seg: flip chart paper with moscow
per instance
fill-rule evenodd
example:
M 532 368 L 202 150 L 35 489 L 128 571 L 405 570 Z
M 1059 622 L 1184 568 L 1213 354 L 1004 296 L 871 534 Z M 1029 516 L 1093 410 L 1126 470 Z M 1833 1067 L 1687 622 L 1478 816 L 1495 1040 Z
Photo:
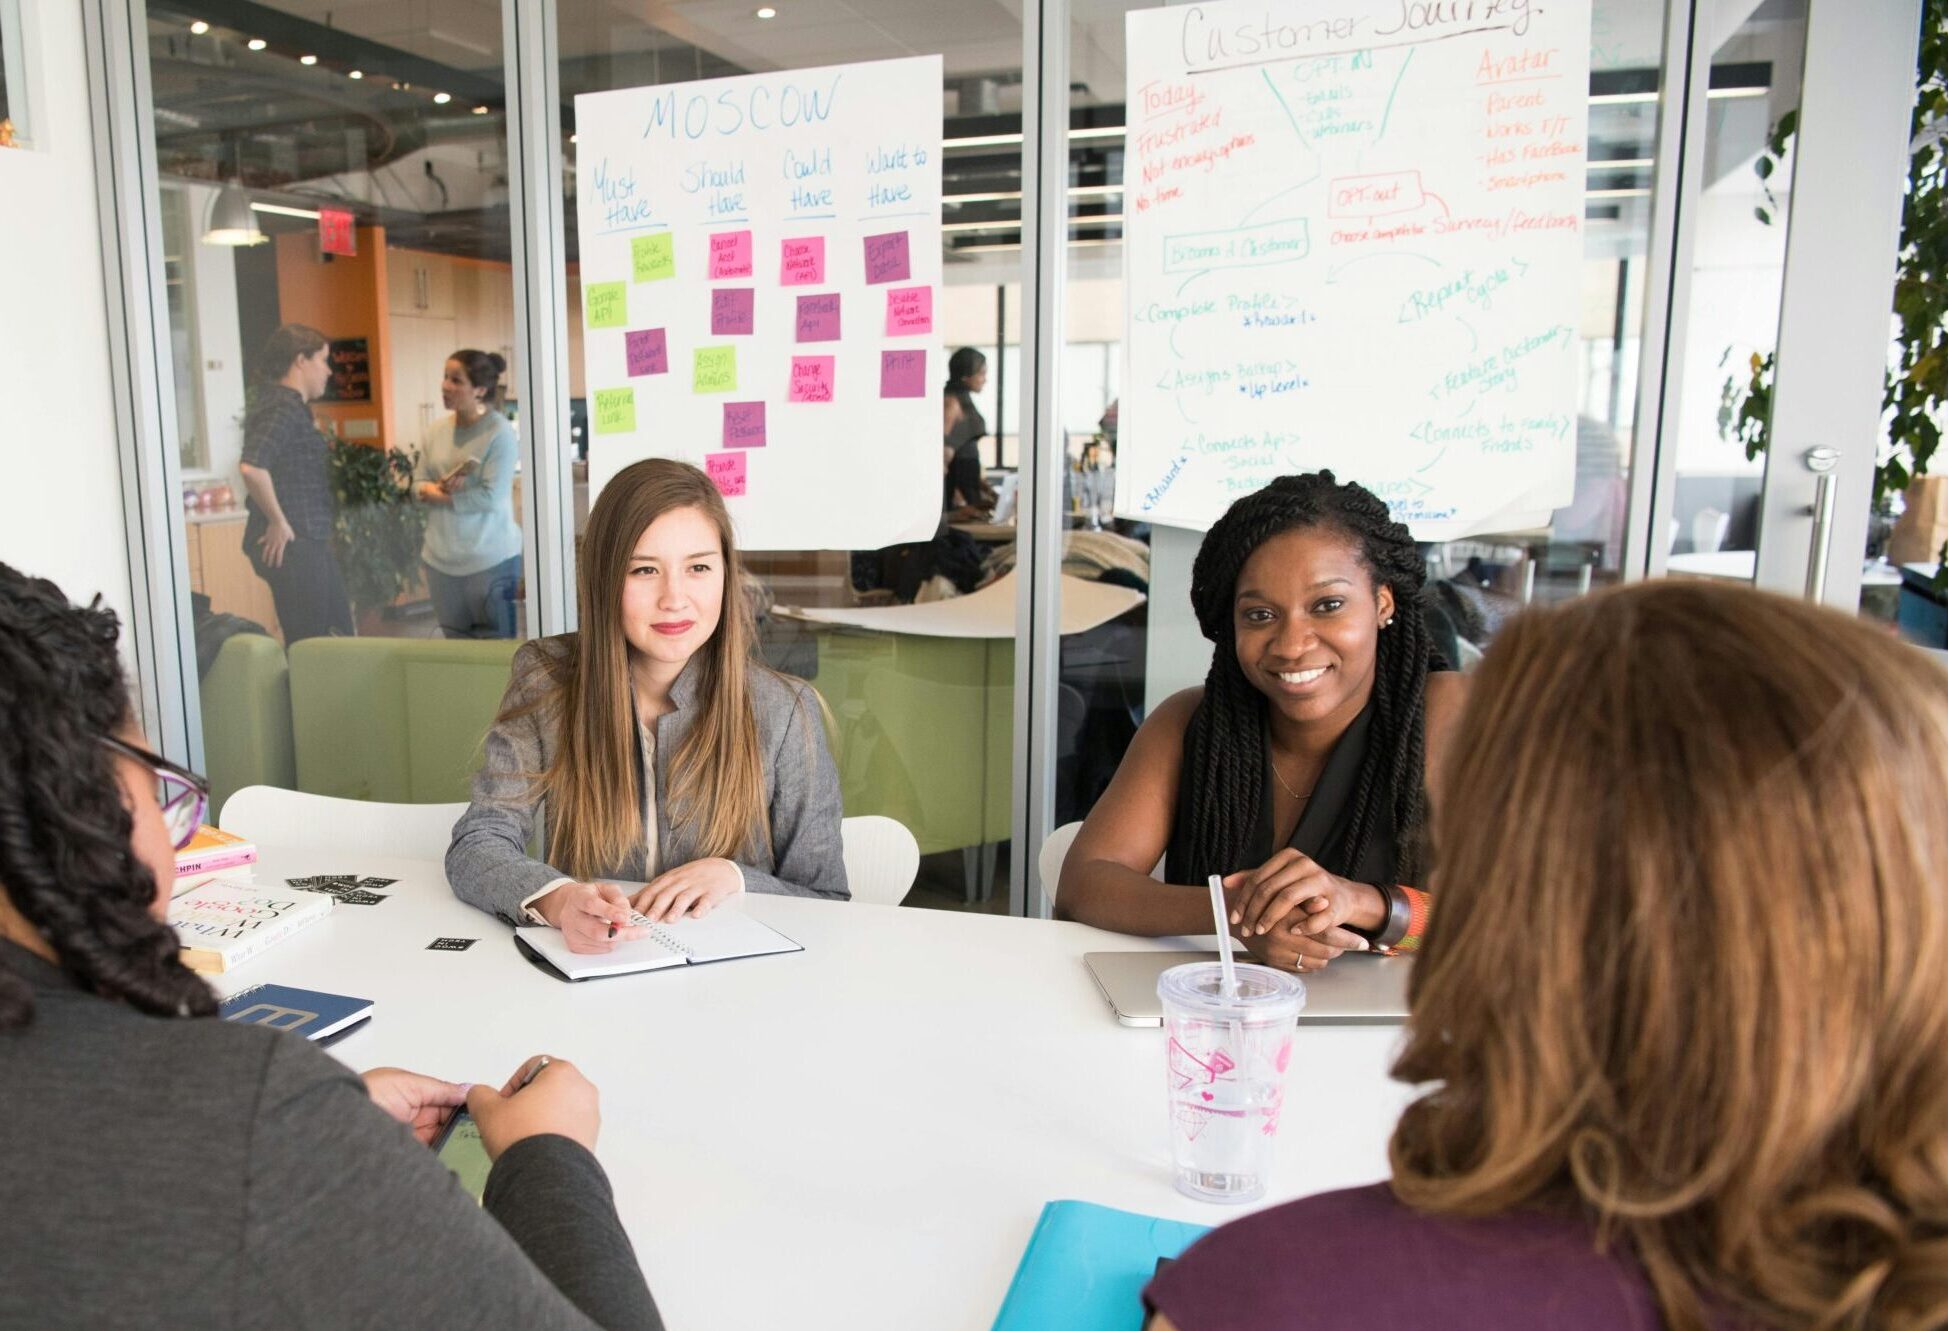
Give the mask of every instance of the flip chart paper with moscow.
M 1120 415 L 1117 511 L 1128 517 L 1204 529 L 1234 500 L 1281 474 L 1327 467 L 1376 491 L 1423 541 L 1534 526 L 1573 495 L 1590 0 L 1347 0 L 1257 3 L 1226 0 L 1128 14 L 1128 123 L 1125 164 L 1126 368 Z
M 906 326 L 887 326 L 889 286 L 922 290 L 909 300 L 931 320 L 932 290 L 940 284 L 941 59 L 933 56 L 629 89 L 577 97 L 577 191 L 581 273 L 590 313 L 584 328 L 585 379 L 592 398 L 629 390 L 632 415 L 615 401 L 589 451 L 592 491 L 633 461 L 659 455 L 706 466 L 725 494 L 741 542 L 750 549 L 866 549 L 929 538 L 939 522 L 941 409 L 934 381 L 913 396 L 882 396 L 882 352 L 925 351 Z

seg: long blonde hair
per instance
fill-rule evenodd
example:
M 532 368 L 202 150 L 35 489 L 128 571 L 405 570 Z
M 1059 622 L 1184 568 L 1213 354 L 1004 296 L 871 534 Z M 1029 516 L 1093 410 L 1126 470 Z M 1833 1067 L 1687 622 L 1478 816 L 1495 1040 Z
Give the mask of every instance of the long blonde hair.
M 697 705 L 690 730 L 670 760 L 668 819 L 694 828 L 698 856 L 735 858 L 771 842 L 767 791 L 750 688 L 753 672 L 766 669 L 751 658 L 757 635 L 730 519 L 716 486 L 694 466 L 667 459 L 649 459 L 628 466 L 606 484 L 591 512 L 582 545 L 578 581 L 579 632 L 574 651 L 545 663 L 549 678 L 537 703 L 558 725 L 559 741 L 553 762 L 537 779 L 537 793 L 548 801 L 548 862 L 580 878 L 611 872 L 644 844 L 631 678 L 621 613 L 623 583 L 637 539 L 656 519 L 676 509 L 696 508 L 717 528 L 723 556 L 723 592 L 720 624 L 685 669 L 697 672 Z
M 1778 1328 L 1916 1328 L 1948 1325 L 1948 675 L 1913 650 L 1836 613 L 1730 586 L 1675 581 L 1626 588 L 1521 618 L 1502 632 L 1481 668 L 1449 749 L 1435 825 L 1437 913 L 1412 983 L 1413 1027 L 1394 1076 L 1438 1086 L 1406 1110 L 1391 1142 L 1394 1191 L 1408 1206 L 1475 1216 L 1552 1204 L 1578 1213 L 1641 1261 L 1670 1328 L 1702 1328 L 1716 1312 Z

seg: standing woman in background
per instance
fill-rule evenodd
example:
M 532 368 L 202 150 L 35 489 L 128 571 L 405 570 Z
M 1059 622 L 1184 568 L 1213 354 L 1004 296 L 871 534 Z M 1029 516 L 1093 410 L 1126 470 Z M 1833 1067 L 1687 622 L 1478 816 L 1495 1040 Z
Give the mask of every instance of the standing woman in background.
M 943 511 L 951 521 L 983 516 L 992 508 L 994 498 L 984 481 L 978 443 L 988 435 L 986 424 L 972 396 L 984 388 L 987 380 L 986 357 L 976 349 L 964 346 L 950 356 L 948 379 L 943 389 L 944 415 L 943 455 L 946 469 L 943 492 Z M 956 491 L 960 497 L 958 506 L 955 501 Z
M 521 575 L 522 536 L 513 514 L 512 489 L 519 455 L 514 432 L 503 412 L 505 359 L 497 354 L 463 348 L 446 360 L 441 388 L 443 403 L 452 414 L 436 422 L 424 443 L 417 471 L 416 496 L 430 507 L 423 550 L 428 590 L 444 635 L 449 638 L 506 638 L 515 636 L 514 592 Z
M 244 545 L 255 571 L 269 584 L 286 646 L 309 637 L 355 634 L 349 596 L 331 544 L 337 511 L 329 473 L 329 447 L 306 405 L 322 395 L 330 379 L 328 342 L 321 332 L 303 324 L 287 324 L 272 333 L 258 357 L 254 393 L 247 413 L 240 469 L 248 495 Z

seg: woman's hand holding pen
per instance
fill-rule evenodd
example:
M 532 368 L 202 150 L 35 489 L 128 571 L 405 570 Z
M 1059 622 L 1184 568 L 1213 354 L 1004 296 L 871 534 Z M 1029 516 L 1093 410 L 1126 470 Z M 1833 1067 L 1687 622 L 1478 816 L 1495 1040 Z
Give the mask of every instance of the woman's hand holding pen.
M 497 1160 L 504 1149 L 529 1136 L 552 1134 L 567 1137 L 593 1152 L 600 1127 L 599 1095 L 595 1087 L 567 1060 L 541 1055 L 526 1061 L 500 1091 L 478 1083 L 467 1094 L 466 1105 L 479 1127 L 482 1142 L 490 1158 Z
M 571 882 L 558 887 L 534 903 L 534 908 L 552 925 L 560 930 L 571 952 L 597 954 L 610 952 L 616 943 L 630 941 L 644 936 L 644 929 L 630 924 L 631 914 L 629 899 L 620 888 L 610 883 Z

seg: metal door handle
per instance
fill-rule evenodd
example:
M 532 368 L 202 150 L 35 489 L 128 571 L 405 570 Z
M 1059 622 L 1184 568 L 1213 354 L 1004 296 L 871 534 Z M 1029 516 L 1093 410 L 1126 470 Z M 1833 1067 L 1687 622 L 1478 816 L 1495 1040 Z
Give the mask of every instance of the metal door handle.
M 1832 520 L 1837 478 L 1834 473 L 1840 459 L 1839 450 L 1826 446 L 1817 446 L 1806 451 L 1802 456 L 1805 467 L 1816 474 L 1816 489 L 1811 511 L 1814 520 L 1806 583 L 1806 599 L 1816 603 L 1823 600 L 1832 533 Z

